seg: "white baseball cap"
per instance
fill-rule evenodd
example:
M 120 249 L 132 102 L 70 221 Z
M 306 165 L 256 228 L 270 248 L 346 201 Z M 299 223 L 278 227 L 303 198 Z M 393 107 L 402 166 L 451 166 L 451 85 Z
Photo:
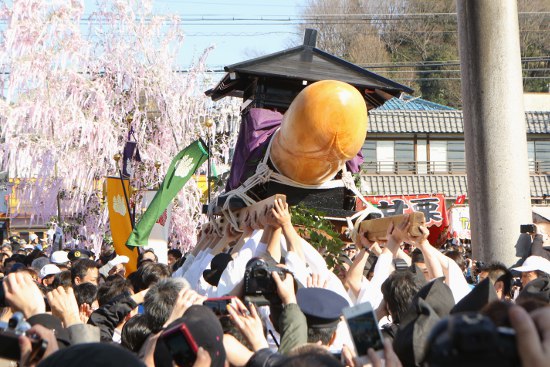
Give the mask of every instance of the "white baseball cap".
M 57 264 L 64 264 L 70 261 L 70 260 L 66 251 L 56 251 L 51 254 L 51 262 Z
M 41 279 L 47 276 L 56 274 L 61 273 L 61 269 L 55 265 L 53 264 L 47 264 L 43 266 L 40 271 L 40 277 Z
M 29 240 L 32 241 L 38 239 L 38 236 L 36 234 L 32 233 L 29 235 Z
M 523 263 L 521 267 L 511 268 L 513 270 L 521 272 L 536 271 L 538 270 L 550 275 L 550 261 L 542 257 L 538 256 L 529 256 Z

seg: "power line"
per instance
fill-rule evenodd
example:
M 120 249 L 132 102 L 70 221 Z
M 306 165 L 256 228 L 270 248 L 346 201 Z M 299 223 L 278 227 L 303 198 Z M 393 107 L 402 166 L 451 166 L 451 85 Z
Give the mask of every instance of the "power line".
M 453 69 L 449 70 L 439 69 L 432 69 L 430 70 L 383 70 L 378 72 L 383 73 L 407 73 L 424 74 L 447 73 L 459 73 L 462 71 L 459 69 Z M 523 72 L 544 71 L 549 71 L 550 73 L 550 68 L 523 68 L 522 70 Z
M 192 16 L 173 13 L 175 14 L 141 17 L 137 17 L 133 19 L 138 22 L 145 22 L 158 21 L 160 17 L 166 17 L 163 22 L 173 22 L 175 16 L 181 22 L 211 22 L 248 22 L 252 21 L 259 22 L 277 22 L 275 23 L 284 22 L 287 24 L 301 24 L 304 22 L 339 21 L 345 20 L 346 21 L 372 21 L 415 20 L 424 18 L 443 17 L 447 16 L 456 17 L 457 13 L 400 13 L 392 14 L 384 13 L 376 14 L 372 13 L 362 14 L 345 14 L 341 13 L 335 14 L 317 14 L 301 16 L 271 15 L 247 17 L 237 16 Z M 110 23 L 107 19 L 95 18 L 96 14 L 90 14 L 82 17 L 79 22 L 88 22 Z M 541 16 L 550 15 L 550 12 L 520 12 L 519 16 Z M 0 19 L 0 22 L 6 23 L 9 19 Z
M 390 68 L 413 67 L 422 67 L 445 66 L 460 66 L 460 60 L 430 60 L 432 61 L 414 62 L 397 62 L 390 64 L 384 63 L 380 63 L 358 64 L 357 65 L 367 69 Z M 548 56 L 522 57 L 521 62 L 524 63 L 537 62 L 541 62 L 550 61 L 550 55 Z
M 429 81 L 448 80 L 461 80 L 461 78 L 448 78 L 444 77 L 428 78 L 400 78 L 396 77 L 398 78 L 392 78 L 392 80 L 399 81 Z M 539 79 L 550 80 L 550 76 L 546 77 L 523 77 L 524 81 L 526 79 L 532 80 L 533 79 Z

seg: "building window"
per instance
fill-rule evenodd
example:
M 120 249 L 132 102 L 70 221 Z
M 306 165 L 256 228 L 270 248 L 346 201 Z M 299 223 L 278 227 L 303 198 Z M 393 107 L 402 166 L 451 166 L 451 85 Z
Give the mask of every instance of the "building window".
M 411 140 L 399 140 L 395 142 L 395 162 L 414 162 L 414 142 Z
M 410 171 L 414 169 L 414 163 L 413 165 L 415 155 L 414 150 L 414 142 L 411 140 L 382 140 L 378 141 L 365 141 L 362 151 L 366 165 L 367 171 L 385 172 Z M 396 164 L 396 162 L 403 162 L 403 164 Z
M 535 147 L 534 151 L 535 155 L 535 160 L 538 161 L 550 161 L 550 141 L 535 141 Z
M 550 141 L 527 141 L 528 153 L 528 158 L 530 171 L 538 173 L 545 173 L 550 172 Z
M 464 141 L 456 140 L 430 140 L 429 143 L 425 140 L 420 139 L 417 142 L 416 160 L 415 157 L 415 145 L 413 140 L 376 140 L 365 141 L 362 150 L 367 171 L 373 172 L 384 173 L 393 172 L 397 173 L 414 172 L 421 174 L 454 171 L 461 172 L 465 171 L 465 152 Z M 550 143 L 548 149 L 548 154 L 550 154 Z
M 447 155 L 448 161 L 452 162 L 455 161 L 461 161 L 461 162 L 465 161 L 465 148 L 464 141 L 448 141 L 447 144 Z
M 376 151 L 377 155 L 377 161 L 379 166 L 378 168 L 379 172 L 394 172 L 395 151 L 394 150 L 394 141 L 377 141 L 377 147 Z
M 466 172 L 465 152 L 465 148 L 464 141 L 448 141 L 447 148 L 447 152 L 448 166 L 449 172 Z
M 362 152 L 364 159 L 365 162 L 375 162 L 377 161 L 376 148 L 376 141 L 365 141 L 363 145 Z
M 429 171 L 434 172 L 447 172 L 448 168 L 447 167 L 447 141 L 430 141 L 429 146 L 431 170 Z

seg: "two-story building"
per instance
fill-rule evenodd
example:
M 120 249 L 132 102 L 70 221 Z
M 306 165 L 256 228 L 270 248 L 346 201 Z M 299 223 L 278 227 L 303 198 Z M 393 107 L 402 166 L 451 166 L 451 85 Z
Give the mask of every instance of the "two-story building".
M 380 107 L 369 112 L 369 130 L 362 150 L 365 160 L 362 168 L 362 192 L 367 195 L 405 195 L 425 193 L 442 193 L 449 199 L 454 199 L 458 196 L 467 194 L 464 134 L 462 112 L 448 107 L 417 98 L 408 97 L 404 99 L 394 98 Z M 543 203 L 550 194 L 550 111 L 528 111 L 526 115 L 529 165 L 530 169 L 531 195 L 533 204 Z

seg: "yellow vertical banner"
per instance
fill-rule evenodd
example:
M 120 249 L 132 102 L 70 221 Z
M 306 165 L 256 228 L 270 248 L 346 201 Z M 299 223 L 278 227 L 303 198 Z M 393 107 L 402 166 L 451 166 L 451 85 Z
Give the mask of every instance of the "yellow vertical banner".
M 126 275 L 136 271 L 137 267 L 137 262 L 138 252 L 136 248 L 130 248 L 126 246 L 126 242 L 132 232 L 131 218 L 125 195 L 129 195 L 129 180 L 118 177 L 106 177 L 106 187 L 110 226 L 114 246 L 115 250 L 118 255 L 124 255 L 128 257 L 129 261 L 126 265 Z

